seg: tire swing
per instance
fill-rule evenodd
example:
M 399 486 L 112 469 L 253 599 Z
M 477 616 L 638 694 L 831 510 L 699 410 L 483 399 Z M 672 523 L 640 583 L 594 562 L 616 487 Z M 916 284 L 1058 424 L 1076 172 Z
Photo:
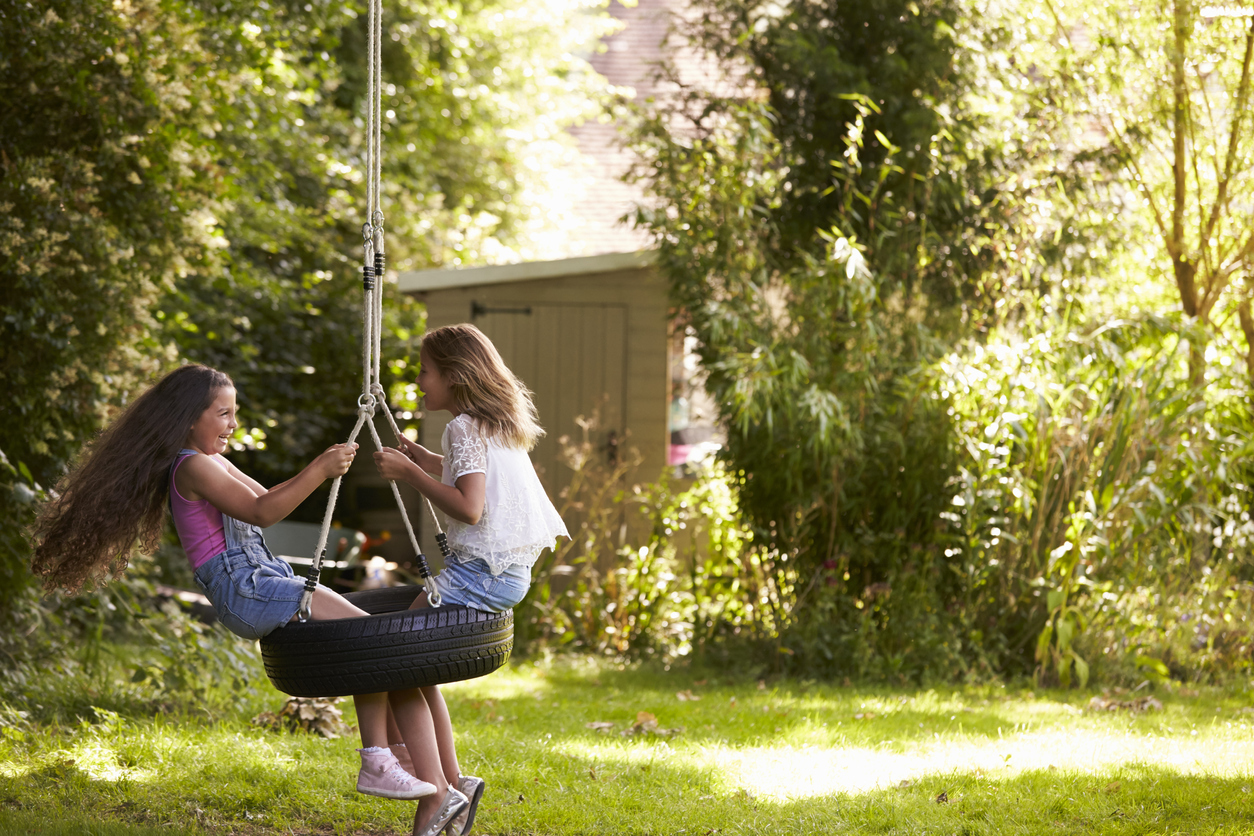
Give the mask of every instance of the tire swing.
M 407 608 L 424 589 L 421 585 L 370 590 L 346 594 L 347 599 L 371 615 L 356 618 L 325 621 L 310 621 L 311 600 L 321 572 L 331 521 L 342 477 L 334 479 L 301 602 L 298 620 L 270 633 L 260 641 L 265 671 L 276 688 L 296 697 L 331 697 L 383 692 L 465 680 L 489 674 L 507 662 L 513 646 L 513 612 L 490 613 L 456 605 L 443 605 L 395 482 L 389 482 L 428 593 L 430 607 L 411 611 Z M 367 208 L 369 220 L 364 226 L 363 387 L 357 402 L 358 419 L 347 441 L 353 444 L 364 425 L 368 428 L 377 450 L 384 449 L 372 418 L 380 407 L 399 443 L 401 433 L 386 403 L 380 380 L 382 287 L 385 265 L 382 211 L 380 207 L 381 103 L 381 0 L 370 0 L 369 39 L 370 58 L 367 157 Z M 428 499 L 427 506 L 437 529 L 436 538 L 446 562 L 451 554 L 446 539 Z

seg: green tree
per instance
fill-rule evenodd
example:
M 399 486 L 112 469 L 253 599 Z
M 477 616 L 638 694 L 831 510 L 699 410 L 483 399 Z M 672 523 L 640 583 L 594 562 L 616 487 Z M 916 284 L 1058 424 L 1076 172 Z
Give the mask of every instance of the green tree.
M 1009 18 L 941 2 L 734 4 L 713 1 L 682 28 L 688 40 L 716 58 L 731 96 L 680 84 L 677 92 L 644 111 L 636 137 L 640 176 L 658 202 L 637 217 L 655 235 L 675 303 L 696 335 L 709 389 L 729 430 L 725 458 L 738 475 L 741 506 L 755 527 L 755 543 L 770 553 L 795 602 L 788 641 L 808 669 L 918 677 L 997 662 L 1005 647 L 972 648 L 979 607 L 963 607 L 964 573 L 940 515 L 948 506 L 959 451 L 951 445 L 951 409 L 927 368 L 954 339 L 985 331 L 1017 310 L 1039 311 L 1039 300 L 1090 259 L 1070 254 L 1093 230 L 1076 206 L 1046 196 L 1077 194 L 1085 177 L 1076 155 L 1050 132 L 1066 122 L 1024 81 L 1033 71 L 1008 59 L 1022 40 Z
M 1254 42 L 1254 14 L 1237 6 L 1204 7 L 1190 0 L 1174 0 L 1129 10 L 1122 6 L 1055 1 L 1045 5 L 1060 48 L 1060 73 L 1078 119 L 1086 119 L 1100 131 L 1119 160 L 1118 183 L 1124 193 L 1133 238 L 1143 241 L 1136 254 L 1154 277 L 1173 290 L 1178 310 L 1200 326 L 1190 346 L 1189 373 L 1195 385 L 1205 383 L 1207 333 L 1216 328 L 1245 362 L 1250 377 L 1254 380 L 1254 318 L 1249 314 L 1254 272 L 1254 231 L 1248 221 L 1254 195 L 1254 119 L 1250 113 Z M 1246 348 L 1237 348 L 1238 328 Z
M 364 202 L 365 16 L 352 6 L 320 2 L 241 3 L 230 0 L 46 0 L 0 4 L 0 208 L 0 366 L 12 395 L 0 409 L 2 570 L 15 588 L 27 585 L 25 525 L 38 490 L 51 484 L 113 410 L 148 379 L 178 361 L 196 360 L 218 365 L 238 378 L 244 406 L 237 446 L 249 452 L 251 469 L 275 478 L 343 434 L 359 386 L 361 206 Z M 402 268 L 510 257 L 543 222 L 543 195 L 563 150 L 560 127 L 591 112 L 599 98 L 598 80 L 575 55 L 588 52 L 607 22 L 598 5 L 566 0 L 476 3 L 398 1 L 385 4 L 385 190 L 390 266 Z M 416 305 L 391 292 L 386 352 L 396 381 L 407 366 L 406 340 L 423 322 Z
M 254 467 L 277 478 L 344 434 L 353 417 L 360 380 L 360 254 L 364 199 L 366 86 L 365 16 L 346 6 L 294 4 L 216 6 L 217 19 L 198 18 L 206 48 L 230 83 L 204 87 L 204 118 L 224 181 L 221 210 L 211 220 L 220 258 L 210 271 L 191 271 L 161 304 L 164 332 L 186 356 L 229 370 L 239 381 L 243 430 L 236 442 Z M 594 110 L 599 95 L 594 75 L 574 73 L 582 65 L 572 54 L 589 49 L 606 20 L 565 0 L 530 5 L 509 0 L 484 4 L 400 1 L 385 3 L 383 58 L 383 180 L 389 264 L 402 269 L 507 256 L 508 247 L 535 224 L 540 207 L 515 195 L 545 191 L 541 179 L 557 161 L 558 144 L 546 138 Z M 421 329 L 422 311 L 409 299 L 389 291 L 385 346 L 397 405 L 404 405 L 401 382 L 411 361 L 406 340 Z
M 176 277 L 211 254 L 207 229 L 196 223 L 196 213 L 212 203 L 207 162 L 197 138 L 182 119 L 188 107 L 179 68 L 168 61 L 170 53 L 198 51 L 194 31 L 162 16 L 156 3 L 126 7 L 126 13 L 99 2 L 0 5 L 0 168 L 0 368 L 8 391 L 0 410 L 0 445 L 14 469 L 0 476 L 0 541 L 5 603 L 26 583 L 24 530 L 39 486 L 48 486 L 111 411 L 173 354 L 158 340 L 150 308 Z

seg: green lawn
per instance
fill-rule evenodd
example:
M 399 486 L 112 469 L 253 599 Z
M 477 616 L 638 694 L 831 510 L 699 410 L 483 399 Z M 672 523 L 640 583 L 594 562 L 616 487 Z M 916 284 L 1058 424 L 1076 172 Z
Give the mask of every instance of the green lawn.
M 801 681 L 757 682 L 686 672 L 617 670 L 597 663 L 525 663 L 484 679 L 447 687 L 464 768 L 489 781 L 475 830 L 493 834 L 799 834 L 830 833 L 989 834 L 1028 833 L 1248 833 L 1254 831 L 1254 718 L 1241 694 L 1157 691 L 1164 709 L 1141 714 L 1087 711 L 1090 694 L 985 688 L 918 690 L 836 687 Z M 182 833 L 406 833 L 413 805 L 355 794 L 356 739 L 331 740 L 252 729 L 250 707 L 235 718 L 211 722 L 162 716 L 114 717 L 73 727 L 43 725 L 0 742 L 0 832 L 113 836 Z M 658 732 L 633 731 L 642 711 L 654 715 Z M 283 698 L 275 692 L 262 707 L 278 708 Z

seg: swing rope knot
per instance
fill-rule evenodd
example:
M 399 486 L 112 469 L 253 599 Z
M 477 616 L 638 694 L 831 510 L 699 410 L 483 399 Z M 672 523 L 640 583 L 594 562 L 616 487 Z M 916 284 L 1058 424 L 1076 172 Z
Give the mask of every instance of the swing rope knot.
M 362 393 L 357 400 L 357 420 L 347 442 L 352 446 L 363 427 L 368 429 L 377 450 L 384 449 L 373 420 L 378 408 L 382 409 L 399 444 L 403 449 L 402 434 L 386 401 L 385 391 L 381 384 L 382 283 L 386 267 L 384 252 L 384 216 L 380 204 L 382 107 L 381 0 L 370 0 L 370 19 L 368 29 L 369 64 L 366 156 L 367 180 L 366 222 L 362 226 L 363 250 L 363 290 Z M 334 510 L 343 476 L 334 478 L 299 611 L 302 621 L 309 617 L 312 597 L 319 578 Z M 416 558 L 419 574 L 428 586 L 428 599 L 432 606 L 440 606 L 441 599 L 415 534 L 396 482 L 388 481 Z M 442 529 L 428 500 L 437 531 L 442 536 Z

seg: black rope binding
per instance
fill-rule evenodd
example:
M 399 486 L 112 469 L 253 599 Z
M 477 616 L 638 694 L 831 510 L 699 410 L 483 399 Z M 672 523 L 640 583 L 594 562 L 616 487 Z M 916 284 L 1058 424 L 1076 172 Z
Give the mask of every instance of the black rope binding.
M 385 255 L 381 252 L 376 252 L 374 255 L 374 274 L 381 282 L 385 275 Z
M 421 551 L 415 557 L 417 563 L 419 576 L 424 580 L 430 578 L 431 575 L 427 559 Z
M 369 263 L 364 264 L 362 269 L 363 285 L 365 291 L 369 292 L 373 290 L 374 284 L 375 272 Z
M 326 549 L 324 548 L 320 554 L 311 565 L 308 575 L 305 580 L 304 589 L 310 593 L 314 592 L 318 584 L 322 560 L 325 559 Z
M 443 531 L 436 533 L 436 539 L 440 549 L 443 558 L 444 558 L 446 565 L 451 558 L 451 550 L 448 544 L 446 535 Z

